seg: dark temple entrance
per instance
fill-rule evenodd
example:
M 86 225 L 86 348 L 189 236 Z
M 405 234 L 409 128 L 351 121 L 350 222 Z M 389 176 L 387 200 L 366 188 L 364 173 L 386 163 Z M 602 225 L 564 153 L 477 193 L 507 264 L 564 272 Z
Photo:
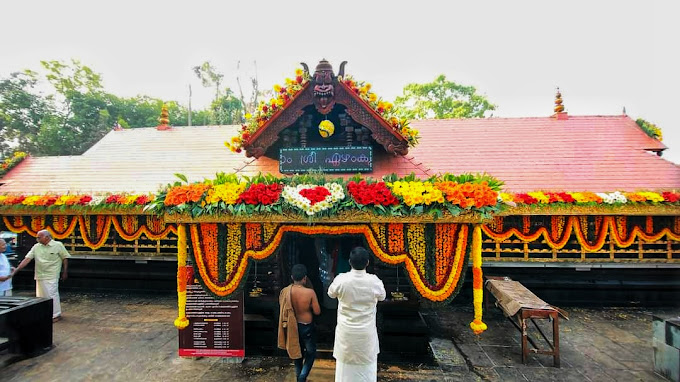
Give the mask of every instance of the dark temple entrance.
M 321 314 L 314 318 L 316 327 L 318 352 L 320 357 L 331 357 L 337 316 L 337 300 L 328 297 L 327 290 L 336 275 L 350 270 L 349 261 L 349 253 L 354 246 L 363 244 L 360 236 L 311 236 L 291 233 L 286 235 L 281 245 L 279 256 L 280 268 L 282 272 L 282 287 L 288 284 L 291 279 L 290 270 L 294 264 L 303 264 L 307 268 L 308 276 L 314 287 L 321 309 Z
M 321 315 L 314 318 L 317 332 L 317 358 L 331 358 L 337 318 L 337 301 L 326 296 L 328 287 L 336 275 L 350 270 L 349 253 L 354 246 L 367 246 L 364 238 L 359 235 L 335 236 L 312 236 L 294 233 L 286 233 L 275 255 L 251 268 L 244 288 L 246 320 L 246 356 L 269 355 L 286 356 L 285 351 L 276 349 L 276 340 L 279 308 L 278 299 L 280 290 L 291 282 L 291 267 L 299 263 L 305 265 L 321 307 Z M 431 363 L 432 359 L 429 350 L 429 330 L 420 313 L 420 300 L 409 284 L 408 277 L 402 266 L 394 267 L 383 263 L 375 256 L 371 256 L 367 272 L 375 274 L 383 281 L 388 299 L 378 303 L 377 324 L 381 350 L 379 358 L 382 362 L 408 362 Z M 263 289 L 263 296 L 253 298 L 247 294 L 255 284 Z M 401 291 L 408 300 L 399 301 L 392 298 L 392 292 Z

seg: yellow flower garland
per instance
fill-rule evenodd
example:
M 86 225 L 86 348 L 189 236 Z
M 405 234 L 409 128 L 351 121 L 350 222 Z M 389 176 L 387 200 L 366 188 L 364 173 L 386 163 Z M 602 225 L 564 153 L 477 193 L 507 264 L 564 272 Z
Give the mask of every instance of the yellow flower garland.
M 188 319 L 186 317 L 186 297 L 187 267 L 186 269 L 187 253 L 186 228 L 184 224 L 179 224 L 177 227 L 177 254 L 178 264 L 177 281 L 178 303 L 178 316 L 174 323 L 177 328 L 181 330 L 187 327 L 189 323 Z
M 475 225 L 473 232 L 473 246 L 472 250 L 473 270 L 473 293 L 474 315 L 474 320 L 469 324 L 475 334 L 480 334 L 487 329 L 487 325 L 482 320 L 483 285 L 482 262 L 481 249 L 482 245 L 481 232 L 481 228 L 479 225 Z
M 211 276 L 211 272 L 202 251 L 198 225 L 192 224 L 190 228 L 198 273 L 207 288 L 216 295 L 223 297 L 233 293 L 238 287 L 247 269 L 247 265 L 250 259 L 259 260 L 267 258 L 278 248 L 285 233 L 290 232 L 302 233 L 308 235 L 331 235 L 362 234 L 367 240 L 369 247 L 381 261 L 393 265 L 404 264 L 414 285 L 422 296 L 433 301 L 444 301 L 455 291 L 462 272 L 456 272 L 465 255 L 468 228 L 461 229 L 459 240 L 459 244 L 453 257 L 455 263 L 446 277 L 441 288 L 433 289 L 427 286 L 420 274 L 418 267 L 407 252 L 402 251 L 397 254 L 393 254 L 386 252 L 384 247 L 379 243 L 368 225 L 309 226 L 291 225 L 280 226 L 270 242 L 261 250 L 246 250 L 235 265 L 234 271 L 229 273 L 224 283 L 216 282 L 216 277 Z
M 425 279 L 425 260 L 426 255 L 425 248 L 425 224 L 408 224 L 407 229 L 408 247 L 409 245 L 409 253 L 419 273 L 420 278 Z

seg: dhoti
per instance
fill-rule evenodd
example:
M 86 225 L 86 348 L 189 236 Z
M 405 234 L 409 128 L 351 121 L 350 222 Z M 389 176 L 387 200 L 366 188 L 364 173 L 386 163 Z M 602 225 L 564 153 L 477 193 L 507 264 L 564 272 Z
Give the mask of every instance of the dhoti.
M 61 312 L 60 299 L 58 288 L 59 284 L 59 280 L 36 280 L 36 297 L 48 297 L 53 299 L 53 318 L 61 316 Z
M 377 361 L 363 365 L 348 364 L 336 360 L 335 379 L 336 382 L 375 382 L 377 379 Z

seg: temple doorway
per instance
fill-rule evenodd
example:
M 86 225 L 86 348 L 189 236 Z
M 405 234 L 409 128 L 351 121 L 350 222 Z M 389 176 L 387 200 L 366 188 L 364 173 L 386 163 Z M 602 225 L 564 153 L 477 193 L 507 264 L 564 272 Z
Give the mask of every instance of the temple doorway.
M 290 270 L 294 264 L 303 264 L 307 269 L 308 277 L 312 283 L 321 308 L 321 314 L 315 318 L 319 350 L 322 354 L 327 351 L 332 353 L 332 348 L 337 317 L 337 300 L 329 298 L 327 294 L 328 288 L 336 275 L 350 270 L 349 261 L 349 253 L 353 247 L 364 244 L 362 237 L 358 235 L 342 236 L 312 236 L 294 233 L 286 233 L 280 248 L 279 258 L 282 263 L 280 267 L 282 274 L 283 286 L 287 285 L 291 279 Z

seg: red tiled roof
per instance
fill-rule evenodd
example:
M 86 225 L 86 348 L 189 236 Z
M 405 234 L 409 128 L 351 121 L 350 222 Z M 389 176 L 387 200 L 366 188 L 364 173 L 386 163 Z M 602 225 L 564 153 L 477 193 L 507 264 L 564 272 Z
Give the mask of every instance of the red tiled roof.
M 505 182 L 505 189 L 512 192 L 541 191 L 624 191 L 670 189 L 680 189 L 680 167 L 645 150 L 661 150 L 666 148 L 663 144 L 649 137 L 628 116 L 570 116 L 565 121 L 550 117 L 536 118 L 499 118 L 452 120 L 428 120 L 412 121 L 411 125 L 420 131 L 422 137 L 418 146 L 409 153 L 430 167 L 430 173 L 447 172 L 457 174 L 468 172 L 486 172 Z
M 414 172 L 422 178 L 439 173 L 487 172 L 505 182 L 505 190 L 513 192 L 541 190 L 550 191 L 621 191 L 680 189 L 680 167 L 645 150 L 664 150 L 664 145 L 644 134 L 631 119 L 625 116 L 601 116 L 572 117 L 559 121 L 553 118 L 502 118 L 455 120 L 430 120 L 412 121 L 411 125 L 422 133 L 420 144 L 405 156 L 395 156 L 381 152 L 375 153 L 373 179 L 394 172 L 401 176 Z M 237 126 L 184 127 L 163 131 L 147 128 L 112 131 L 82 156 L 27 158 L 0 180 L 0 193 L 22 193 L 31 194 L 77 192 L 155 192 L 163 185 L 177 180 L 175 173 L 185 174 L 191 182 L 213 177 L 218 172 L 237 172 L 244 175 L 253 175 L 259 172 L 278 174 L 278 162 L 269 158 L 255 159 L 232 153 L 222 143 L 236 133 Z

